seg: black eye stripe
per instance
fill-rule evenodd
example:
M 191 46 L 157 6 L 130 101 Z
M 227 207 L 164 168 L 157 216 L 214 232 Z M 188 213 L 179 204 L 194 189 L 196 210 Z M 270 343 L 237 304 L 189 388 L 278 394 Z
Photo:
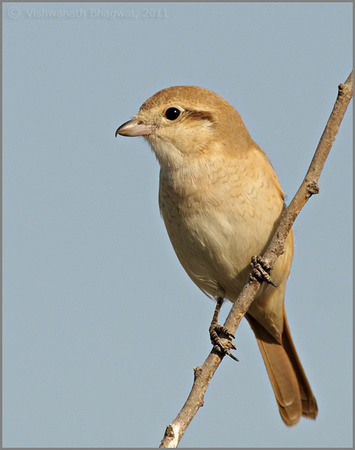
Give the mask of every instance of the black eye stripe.
M 212 114 L 211 113 L 207 111 L 191 110 L 185 110 L 185 113 L 191 118 L 199 120 L 203 120 L 208 121 L 212 123 L 214 122 L 214 118 Z M 173 121 L 180 117 L 183 111 L 176 107 L 170 107 L 165 111 L 164 115 L 169 121 Z
M 189 117 L 199 120 L 203 120 L 208 121 L 212 123 L 215 121 L 213 116 L 210 112 L 206 111 L 188 111 Z

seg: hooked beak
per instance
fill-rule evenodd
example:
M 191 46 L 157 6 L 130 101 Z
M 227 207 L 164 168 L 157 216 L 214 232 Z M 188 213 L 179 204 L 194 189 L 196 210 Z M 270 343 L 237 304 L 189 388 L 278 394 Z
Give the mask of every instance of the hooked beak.
M 133 119 L 123 124 L 117 129 L 115 133 L 116 138 L 118 134 L 124 136 L 130 137 L 141 136 L 146 136 L 152 133 L 153 129 L 154 129 L 152 125 L 148 125 L 141 122 L 134 118 Z

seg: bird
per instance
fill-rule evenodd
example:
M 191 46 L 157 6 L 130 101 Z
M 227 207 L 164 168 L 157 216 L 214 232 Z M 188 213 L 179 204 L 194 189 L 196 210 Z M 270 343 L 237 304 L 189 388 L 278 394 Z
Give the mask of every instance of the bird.
M 216 313 L 225 299 L 234 302 L 248 279 L 251 257 L 263 254 L 279 223 L 281 214 L 285 207 L 285 196 L 275 171 L 267 155 L 252 139 L 240 115 L 232 105 L 216 93 L 198 86 L 173 86 L 160 90 L 144 102 L 136 115 L 117 129 L 115 134 L 127 137 L 143 136 L 148 142 L 160 165 L 159 186 L 159 207 L 170 241 L 181 264 L 193 282 L 209 297 L 217 301 Z M 284 304 L 286 284 L 290 272 L 293 254 L 293 234 L 291 229 L 285 243 L 285 251 L 274 263 L 271 283 L 263 283 L 245 316 L 255 335 L 271 383 L 282 420 L 288 426 L 296 425 L 302 417 L 315 419 L 318 413 L 317 403 L 291 337 Z M 219 345 L 218 336 L 221 329 L 230 337 L 225 329 L 216 327 L 216 320 L 212 320 L 210 331 L 215 329 L 215 343 Z M 231 353 L 221 345 L 220 350 Z

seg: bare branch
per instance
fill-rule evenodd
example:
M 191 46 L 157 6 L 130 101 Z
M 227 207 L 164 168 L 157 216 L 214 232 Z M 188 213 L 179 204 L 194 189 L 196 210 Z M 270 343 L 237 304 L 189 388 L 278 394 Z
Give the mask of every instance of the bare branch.
M 311 196 L 319 192 L 318 180 L 339 128 L 353 93 L 353 73 L 351 73 L 345 83 L 338 86 L 338 96 L 327 124 L 318 145 L 307 173 L 299 189 L 289 205 L 283 212 L 279 225 L 268 247 L 262 257 L 272 266 L 278 257 L 283 253 L 286 238 L 298 214 Z M 194 369 L 194 383 L 186 402 L 174 421 L 167 427 L 164 437 L 160 445 L 163 448 L 176 448 L 185 431 L 198 410 L 203 404 L 203 399 L 209 383 L 224 356 L 216 353 L 212 350 L 203 365 Z M 238 298 L 234 303 L 224 325 L 230 332 L 234 334 L 260 287 L 261 283 L 255 279 L 250 279 L 244 287 Z

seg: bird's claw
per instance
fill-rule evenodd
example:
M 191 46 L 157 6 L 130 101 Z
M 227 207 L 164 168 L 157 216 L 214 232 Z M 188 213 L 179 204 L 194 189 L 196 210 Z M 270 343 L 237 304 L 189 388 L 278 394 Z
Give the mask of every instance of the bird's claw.
M 252 272 L 250 276 L 251 281 L 256 280 L 260 282 L 264 282 L 264 281 L 271 285 L 275 287 L 277 287 L 277 286 L 272 280 L 268 272 L 273 269 L 273 267 L 269 265 L 266 261 L 264 261 L 260 255 L 256 255 L 258 256 L 253 256 L 251 259 L 250 267 L 252 268 Z
M 224 355 L 227 355 L 236 361 L 240 361 L 233 355 L 232 355 L 230 351 L 231 349 L 236 350 L 236 347 L 232 340 L 235 336 L 231 333 L 224 327 L 218 324 L 211 324 L 210 331 L 209 329 L 211 342 L 213 345 L 213 349 L 218 352 L 220 352 Z

